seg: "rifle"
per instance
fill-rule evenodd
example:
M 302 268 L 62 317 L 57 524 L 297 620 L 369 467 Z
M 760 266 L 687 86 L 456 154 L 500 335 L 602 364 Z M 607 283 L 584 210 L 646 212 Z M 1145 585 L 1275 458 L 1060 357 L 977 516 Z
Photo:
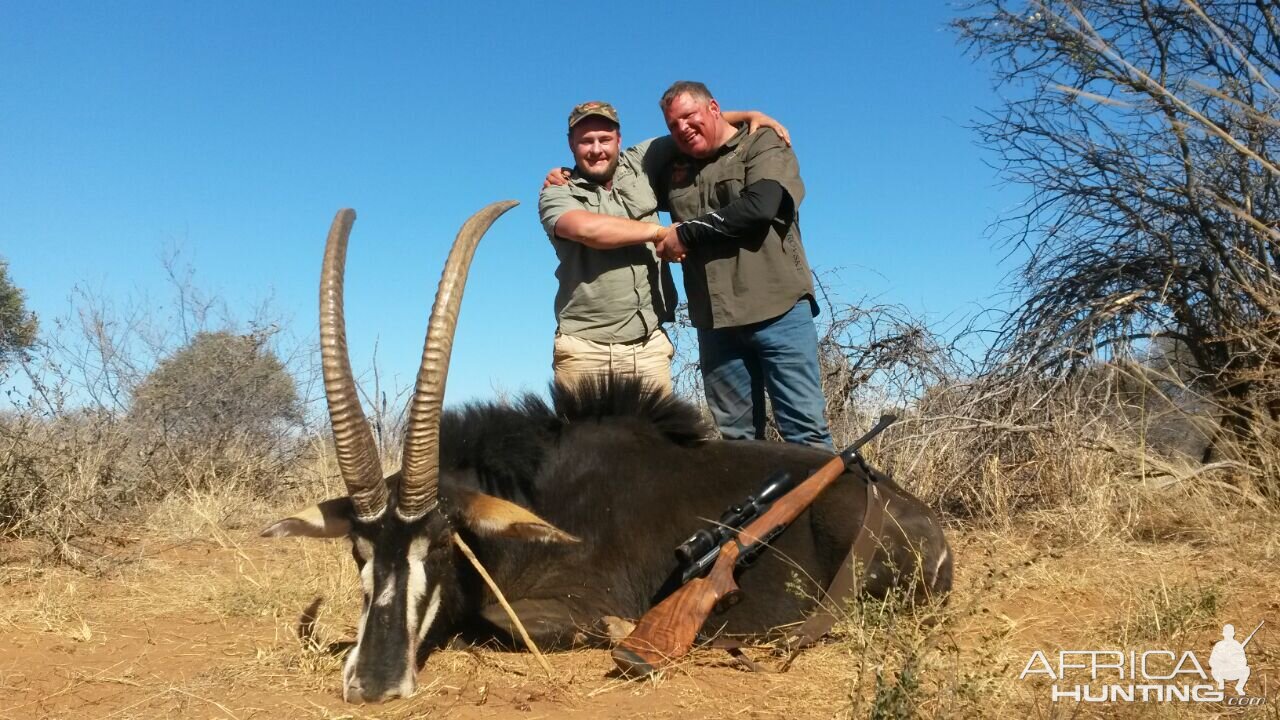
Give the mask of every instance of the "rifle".
M 750 564 L 802 513 L 814 502 L 823 491 L 855 464 L 866 467 L 858 450 L 895 421 L 896 416 L 885 414 L 871 430 L 783 496 L 778 498 L 765 510 L 711 552 L 714 560 L 706 577 L 694 577 L 648 611 L 640 620 L 630 634 L 613 649 L 612 657 L 623 674 L 635 677 L 644 676 L 670 665 L 688 653 L 711 612 L 725 612 L 743 598 L 734 578 L 735 571 Z M 710 558 L 705 556 L 698 565 L 704 567 Z M 860 533 L 858 545 L 867 545 Z M 869 482 L 874 482 L 874 476 L 868 471 Z
M 680 586 L 706 574 L 714 565 L 719 555 L 720 547 L 737 536 L 742 527 L 762 514 L 776 501 L 795 487 L 791 474 L 786 471 L 778 471 L 771 475 L 758 493 L 747 497 L 742 503 L 732 506 L 721 515 L 720 519 L 709 528 L 699 530 L 674 550 L 680 567 Z
M 1265 622 L 1265 621 L 1260 622 L 1253 632 L 1252 631 L 1242 644 L 1241 643 L 1242 648 L 1248 645 L 1255 635 Z

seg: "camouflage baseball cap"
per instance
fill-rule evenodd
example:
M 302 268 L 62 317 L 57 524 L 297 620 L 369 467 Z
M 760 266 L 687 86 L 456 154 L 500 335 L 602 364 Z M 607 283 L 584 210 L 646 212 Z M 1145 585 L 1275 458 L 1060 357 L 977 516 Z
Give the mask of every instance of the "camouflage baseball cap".
M 568 126 L 570 130 L 578 123 L 589 116 L 601 116 L 621 126 L 617 112 L 611 104 L 601 101 L 589 101 L 575 106 L 568 117 Z

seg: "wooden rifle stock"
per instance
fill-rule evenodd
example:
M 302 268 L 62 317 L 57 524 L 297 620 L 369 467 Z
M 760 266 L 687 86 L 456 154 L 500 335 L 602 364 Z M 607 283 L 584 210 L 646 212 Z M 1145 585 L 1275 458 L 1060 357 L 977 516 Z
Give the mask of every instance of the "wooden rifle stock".
M 638 677 L 647 675 L 670 665 L 686 655 L 695 643 L 698 633 L 713 610 L 724 611 L 739 601 L 741 592 L 734 578 L 735 569 L 744 548 L 750 552 L 757 544 L 770 542 L 813 503 L 822 492 L 839 478 L 856 459 L 859 448 L 897 419 L 891 415 L 884 415 L 873 429 L 771 505 L 765 512 L 741 529 L 736 537 L 721 545 L 717 559 L 706 576 L 689 581 L 648 611 L 629 634 L 611 652 L 615 663 L 625 675 Z

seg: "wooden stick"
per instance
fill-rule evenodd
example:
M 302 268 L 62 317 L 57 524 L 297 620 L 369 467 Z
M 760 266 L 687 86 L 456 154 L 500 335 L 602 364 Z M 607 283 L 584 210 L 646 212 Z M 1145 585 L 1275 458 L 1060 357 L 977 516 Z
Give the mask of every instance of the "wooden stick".
M 515 626 L 524 642 L 537 659 L 549 677 L 553 676 L 552 668 L 527 631 L 495 582 L 469 547 L 455 531 L 451 538 L 471 563 L 495 595 L 499 603 Z

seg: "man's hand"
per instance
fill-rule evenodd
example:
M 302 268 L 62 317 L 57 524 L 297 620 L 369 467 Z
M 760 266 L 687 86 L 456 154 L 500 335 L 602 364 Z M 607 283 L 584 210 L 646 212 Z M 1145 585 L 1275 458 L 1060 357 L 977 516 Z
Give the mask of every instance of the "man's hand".
M 791 143 L 789 133 L 785 127 L 779 122 L 766 114 L 755 111 L 749 111 L 747 114 L 748 128 L 748 133 L 753 133 L 762 128 L 769 128 L 774 130 L 787 147 L 791 147 Z
M 549 171 L 544 180 L 543 189 L 553 185 L 558 186 L 568 184 L 571 174 L 571 169 L 562 167 L 556 167 Z
M 723 111 L 722 116 L 727 123 L 737 126 L 746 121 L 749 133 L 753 133 L 762 128 L 769 128 L 774 130 L 787 147 L 791 146 L 789 133 L 783 125 L 771 117 L 758 111 Z
M 682 262 L 687 254 L 687 247 L 679 240 L 677 229 L 678 223 L 666 229 L 655 245 L 655 249 L 661 258 L 669 262 Z

